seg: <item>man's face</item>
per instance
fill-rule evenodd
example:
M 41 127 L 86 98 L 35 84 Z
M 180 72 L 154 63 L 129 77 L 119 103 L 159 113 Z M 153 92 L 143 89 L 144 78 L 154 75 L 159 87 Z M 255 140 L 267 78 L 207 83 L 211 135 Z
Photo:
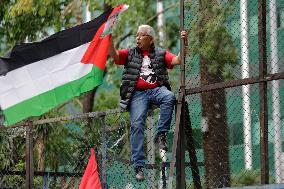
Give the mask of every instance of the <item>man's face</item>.
M 136 35 L 136 43 L 137 47 L 141 49 L 142 50 L 149 50 L 151 45 L 153 42 L 153 37 L 147 34 L 147 31 L 145 29 L 142 29 L 138 30 L 138 31 Z

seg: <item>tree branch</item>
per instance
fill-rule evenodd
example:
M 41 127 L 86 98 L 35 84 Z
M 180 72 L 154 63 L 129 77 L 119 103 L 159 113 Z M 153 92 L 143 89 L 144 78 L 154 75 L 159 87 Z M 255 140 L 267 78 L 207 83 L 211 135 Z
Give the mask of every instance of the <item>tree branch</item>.
M 172 8 L 176 7 L 180 4 L 179 3 L 176 3 L 172 4 L 167 7 L 161 11 L 157 13 L 155 13 L 157 14 L 149 18 L 146 22 L 147 23 L 151 22 L 152 21 L 157 18 L 160 14 L 162 14 L 167 11 L 171 9 Z

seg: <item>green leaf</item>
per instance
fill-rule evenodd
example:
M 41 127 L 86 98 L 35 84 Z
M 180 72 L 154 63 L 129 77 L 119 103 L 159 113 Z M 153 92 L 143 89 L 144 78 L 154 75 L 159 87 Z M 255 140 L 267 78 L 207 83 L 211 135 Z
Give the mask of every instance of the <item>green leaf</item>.
M 40 7 L 40 8 L 38 12 L 39 16 L 41 16 L 42 17 L 46 15 L 46 11 L 47 11 L 46 7 Z

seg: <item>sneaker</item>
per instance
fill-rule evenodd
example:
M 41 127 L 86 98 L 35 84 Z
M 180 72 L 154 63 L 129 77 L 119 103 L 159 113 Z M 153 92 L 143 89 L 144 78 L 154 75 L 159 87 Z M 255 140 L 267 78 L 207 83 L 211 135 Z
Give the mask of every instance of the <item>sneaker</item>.
M 145 179 L 144 174 L 143 167 L 141 166 L 139 166 L 135 168 L 136 176 L 136 180 L 139 181 L 143 181 Z
M 159 147 L 162 151 L 163 150 L 167 151 L 168 150 L 167 145 L 167 141 L 166 134 L 159 134 L 161 135 L 157 136 L 157 139 L 156 139 L 159 145 Z

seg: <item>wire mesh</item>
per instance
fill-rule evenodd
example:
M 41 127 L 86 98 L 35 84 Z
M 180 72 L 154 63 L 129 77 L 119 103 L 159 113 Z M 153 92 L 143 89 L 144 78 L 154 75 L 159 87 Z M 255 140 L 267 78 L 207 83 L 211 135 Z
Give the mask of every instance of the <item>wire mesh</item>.
M 189 55 L 186 59 L 186 87 L 189 91 L 186 97 L 188 108 L 185 127 L 190 127 L 192 138 L 186 136 L 185 170 L 186 188 L 197 188 L 194 178 L 194 172 L 200 177 L 199 181 L 202 188 L 217 188 L 238 186 L 257 185 L 261 184 L 260 119 L 260 100 L 259 75 L 259 45 L 258 26 L 258 1 L 208 1 L 185 1 L 185 26 L 189 31 Z M 103 188 L 123 189 L 166 188 L 168 184 L 169 168 L 172 158 L 172 150 L 175 126 L 175 113 L 172 121 L 171 128 L 167 136 L 167 152 L 159 150 L 159 146 L 155 140 L 157 123 L 159 118 L 159 109 L 154 109 L 148 113 L 144 136 L 144 150 L 146 163 L 145 170 L 146 179 L 142 182 L 136 182 L 134 166 L 131 160 L 130 123 L 128 113 L 116 111 L 107 113 L 87 114 L 64 119 L 58 118 L 35 122 L 32 128 L 33 152 L 34 188 L 78 188 L 90 155 L 90 148 L 94 148 L 98 166 L 99 175 Z M 267 90 L 268 104 L 267 114 L 268 118 L 268 149 L 269 183 L 284 183 L 283 129 L 283 122 L 284 84 L 283 80 L 269 81 Z M 26 127 L 20 126 L 13 128 L 1 129 L 0 136 L 0 184 L 1 188 L 24 188 L 26 183 Z M 267 2 L 266 20 L 267 70 L 268 74 L 282 73 L 284 68 L 284 0 L 275 1 L 271 0 Z M 257 78 L 251 81 L 249 85 L 220 86 L 226 82 L 241 81 L 246 78 Z M 193 169 L 193 161 L 195 157 L 198 169 Z M 197 88 L 202 92 L 190 93 Z M 218 89 L 208 89 L 207 86 L 213 86 Z M 273 4 L 276 8 L 273 13 Z M 174 179 L 173 188 L 176 184 Z
M 25 142 L 24 138 L 25 134 L 25 132 L 24 128 L 20 127 L 19 128 L 6 130 L 0 132 L 1 144 L 0 148 L 1 150 L 1 159 L 0 186 L 4 188 L 9 188 L 24 187 L 25 182 L 24 161 L 23 162 L 25 148 L 19 148 L 19 146 L 22 146 Z
M 146 180 L 142 182 L 136 182 L 134 166 L 131 160 L 130 142 L 129 138 L 130 132 L 130 128 L 129 117 L 127 113 L 121 113 L 109 114 L 93 118 L 87 118 L 84 116 L 74 118 L 52 119 L 41 121 L 42 124 L 35 124 L 32 128 L 34 160 L 32 164 L 34 171 L 34 178 L 33 180 L 34 188 L 78 188 L 90 156 L 90 148 L 94 148 L 96 156 L 101 183 L 104 188 L 156 188 L 163 185 L 166 180 L 167 172 L 163 171 L 166 164 L 162 163 L 167 153 L 161 154 L 154 140 L 156 131 L 154 126 L 157 121 L 159 112 L 156 111 L 149 114 L 147 127 L 145 130 L 145 158 L 146 160 L 145 173 Z M 2 140 L 14 143 L 16 139 L 21 141 L 19 144 L 24 151 L 18 152 L 21 156 L 14 155 L 18 162 L 9 162 L 9 154 L 3 154 L 3 158 L 8 161 L 2 169 L 1 174 L 1 188 L 24 188 L 26 183 L 25 162 L 25 149 L 29 148 L 25 146 L 26 132 L 25 127 L 18 127 L 14 128 L 5 128 L 1 134 Z M 5 143 L 1 143 L 1 148 L 14 149 Z
M 190 55 L 187 60 L 186 78 L 188 91 L 187 101 L 189 105 L 189 110 L 194 133 L 193 137 L 199 141 L 195 143 L 199 161 L 204 161 L 204 167 L 199 168 L 203 188 L 217 188 L 229 186 L 261 185 L 260 138 L 260 91 L 258 83 L 249 85 L 244 85 L 230 88 L 221 84 L 232 81 L 240 81 L 245 78 L 258 78 L 260 74 L 259 49 L 259 35 L 258 15 L 259 1 L 188 1 L 187 12 L 185 19 L 190 30 Z M 280 177 L 283 173 L 282 166 L 282 123 L 281 116 L 283 111 L 281 107 L 283 84 L 281 80 L 268 82 L 267 92 L 268 96 L 268 137 L 269 183 L 283 183 Z M 282 50 L 283 42 L 283 1 L 266 1 L 266 22 L 266 26 L 267 68 L 267 74 L 283 73 L 283 54 Z M 191 179 L 186 184 L 194 187 Z M 233 58 L 226 62 L 226 57 Z M 198 90 L 198 94 L 190 93 Z M 223 167 L 223 171 L 217 167 Z M 187 176 L 191 174 L 187 171 Z

